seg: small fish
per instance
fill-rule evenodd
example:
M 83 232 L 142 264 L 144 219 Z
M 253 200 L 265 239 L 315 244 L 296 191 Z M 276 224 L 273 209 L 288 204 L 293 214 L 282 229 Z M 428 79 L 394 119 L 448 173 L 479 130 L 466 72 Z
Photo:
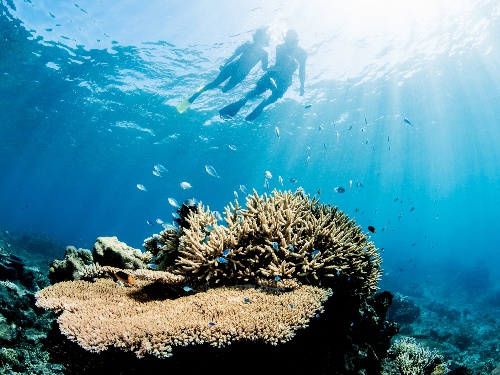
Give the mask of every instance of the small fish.
M 320 124 L 319 129 L 321 131 L 325 130 L 324 129 Z
M 147 191 L 147 190 L 144 185 L 140 184 L 138 184 L 136 185 L 138 189 L 143 191 Z
M 317 194 L 320 195 L 321 193 L 321 189 L 318 189 Z
M 409 125 L 412 125 L 410 121 L 405 117 L 404 116 L 403 121 Z
M 155 170 L 159 172 L 168 172 L 168 171 L 164 166 L 160 164 L 156 164 L 154 167 Z
M 334 191 L 338 193 L 344 193 L 345 191 L 345 189 L 341 186 L 334 188 Z
M 390 142 L 390 137 L 388 135 L 387 140 L 387 142 Z
M 291 244 L 289 244 L 289 247 L 290 251 L 294 252 L 295 250 L 293 245 Z
M 176 219 L 180 219 L 180 215 L 177 213 L 172 213 L 173 218 Z
M 339 133 L 340 132 L 336 131 L 336 139 L 339 139 Z
M 311 148 L 308 146 L 305 151 L 305 153 L 308 153 L 309 152 Z
M 290 308 L 294 309 L 292 308 L 294 308 L 294 304 L 290 304 L 290 306 L 289 304 Z
M 399 199 L 399 197 L 396 197 L 394 200 L 394 202 L 398 201 Z
M 214 168 L 215 167 L 209 166 L 211 165 L 206 165 L 205 168 L 206 172 L 211 176 L 213 177 L 220 178 L 220 176 L 219 176 Z
M 154 226 L 154 223 L 149 220 L 147 220 L 147 224 L 151 226 Z
M 239 189 L 243 194 L 247 195 L 248 193 L 247 194 L 247 189 L 245 185 L 240 184 Z
M 310 159 L 310 156 L 307 156 L 305 160 L 304 164 L 307 164 Z
M 375 233 L 376 231 L 375 227 L 374 227 L 370 225 L 369 224 L 368 229 L 371 233 Z
M 162 177 L 160 172 L 156 171 L 158 170 L 153 170 L 152 172 L 155 176 L 160 177 Z
M 415 207 L 412 207 L 410 210 L 410 212 L 415 210 Z
M 200 240 L 200 244 L 207 244 L 205 243 L 209 242 L 210 238 L 211 237 L 207 236 L 201 241 Z
M 233 150 L 234 151 L 238 150 L 237 149 L 235 145 L 229 144 L 228 145 L 229 149 Z
M 114 273 L 114 275 L 116 279 L 124 284 L 133 284 L 135 281 L 133 277 L 126 273 L 122 271 L 118 271 Z
M 272 175 L 270 171 L 265 171 L 265 178 L 270 179 L 272 179 Z
M 217 260 L 217 262 L 222 263 L 226 263 L 228 262 L 227 259 L 226 259 L 223 257 L 218 257 Z
M 220 211 L 213 211 L 213 214 L 216 220 L 218 221 L 222 221 L 223 219 L 220 213 L 218 212 Z
M 192 185 L 190 183 L 186 182 L 181 182 L 180 185 L 181 188 L 184 189 L 188 189 L 192 188 Z
M 356 184 L 356 187 L 359 189 L 363 188 L 363 187 L 362 183 L 358 181 Z
M 364 120 L 366 126 L 368 123 L 366 117 Z
M 195 198 L 189 198 L 191 199 L 186 199 L 182 204 L 187 207 L 191 207 L 196 206 L 198 202 L 197 201 Z
M 250 299 L 248 298 L 244 298 L 244 302 L 246 303 L 250 303 Z
M 280 281 L 281 279 L 281 277 L 279 276 L 275 276 L 275 281 Z
M 275 127 L 275 132 L 278 138 L 280 138 L 280 132 L 278 127 Z
M 365 144 L 368 144 L 369 142 L 369 140 L 367 140 L 366 139 Z
M 264 181 L 264 186 L 268 191 L 270 188 L 270 187 L 268 179 L 266 178 Z
M 157 220 L 156 218 L 156 223 L 160 225 L 164 224 L 164 221 L 159 218 Z
M 351 179 L 349 182 L 349 192 L 351 190 L 353 183 L 353 182 Z
M 282 176 L 278 176 L 278 181 L 283 187 L 283 180 Z
M 303 108 L 308 109 L 312 107 L 312 104 L 308 104 Z
M 169 230 L 173 230 L 177 231 L 177 227 L 174 225 L 167 223 L 163 223 L 165 224 L 161 224 L 164 229 Z
M 208 226 L 205 226 L 205 231 L 210 232 L 212 232 L 214 229 L 214 227 L 210 225 L 206 225 Z
M 211 321 L 208 323 L 210 326 L 214 326 L 217 324 Z
M 222 256 L 227 256 L 231 250 L 232 249 L 228 249 L 224 250 L 222 254 L 224 255 Z
M 366 130 L 362 127 L 361 130 L 363 132 Z
M 298 180 L 294 178 L 290 178 L 289 181 L 295 184 L 296 182 L 297 184 Z
M 232 192 L 234 193 L 235 200 L 236 199 L 238 199 L 238 195 L 237 191 Z
M 277 85 L 275 80 L 272 78 L 270 78 L 270 81 L 272 85 L 273 85 L 275 89 L 277 89 Z
M 278 250 L 279 248 L 279 246 L 277 242 L 272 242 L 272 245 L 275 250 Z
M 316 257 L 320 252 L 319 250 L 315 250 L 311 253 L 312 259 L 315 259 Z
M 176 208 L 180 208 L 180 207 L 177 201 L 173 198 L 168 198 L 168 201 L 170 205 Z
M 352 129 L 352 126 L 351 126 L 347 129 L 350 130 Z

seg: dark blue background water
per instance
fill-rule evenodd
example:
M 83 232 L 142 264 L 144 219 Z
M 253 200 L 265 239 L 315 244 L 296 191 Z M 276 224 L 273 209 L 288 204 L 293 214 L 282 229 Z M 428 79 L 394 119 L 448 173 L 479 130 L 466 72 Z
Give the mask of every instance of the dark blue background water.
M 148 226 L 146 220 L 171 220 L 170 196 L 180 202 L 194 196 L 212 209 L 221 211 L 234 197 L 241 183 L 264 194 L 264 172 L 272 172 L 271 188 L 294 190 L 300 186 L 313 196 L 320 189 L 321 202 L 337 205 L 367 231 L 368 224 L 378 229 L 371 237 L 383 254 L 385 274 L 382 286 L 402 289 L 433 280 L 436 275 L 455 283 L 457 279 L 445 275 L 468 274 L 461 282 L 485 281 L 482 287 L 493 288 L 500 279 L 499 267 L 500 149 L 499 111 L 500 93 L 498 23 L 499 7 L 495 1 L 469 2 L 455 13 L 442 8 L 427 36 L 418 33 L 426 30 L 409 11 L 387 19 L 370 19 L 367 9 L 357 18 L 355 10 L 297 3 L 296 9 L 280 2 L 233 5 L 222 2 L 216 10 L 202 2 L 186 9 L 183 3 L 140 5 L 130 0 L 115 8 L 90 2 L 54 6 L 45 1 L 1 1 L 0 37 L 0 229 L 28 233 L 44 232 L 64 244 L 91 248 L 97 236 L 114 236 L 139 249 L 144 239 L 163 228 Z M 246 93 L 261 73 L 256 70 L 236 89 L 224 95 L 217 90 L 204 93 L 188 112 L 179 115 L 174 106 L 216 75 L 218 67 L 258 26 L 270 25 L 274 38 L 269 49 L 271 58 L 285 28 L 298 28 L 301 46 L 309 52 L 305 98 L 298 97 L 298 77 L 285 97 L 253 123 L 243 121 L 247 108 L 235 120 L 224 122 L 217 118 L 218 110 Z M 393 23 L 393 37 L 377 34 L 370 22 Z M 160 177 L 152 175 L 153 166 L 159 162 L 169 170 Z M 355 40 L 354 23 L 366 29 L 368 34 Z M 395 37 L 402 26 L 409 36 L 402 45 Z M 215 178 L 206 173 L 205 165 L 213 166 L 221 178 Z M 460 14 L 464 17 L 452 24 L 445 14 Z M 184 191 L 178 184 L 187 180 L 194 188 Z M 352 18 L 339 25 L 345 11 Z M 340 185 L 347 190 L 341 195 L 333 190 Z M 140 191 L 135 185 L 143 184 L 149 191 Z M 278 175 L 284 178 L 284 187 L 278 183 Z

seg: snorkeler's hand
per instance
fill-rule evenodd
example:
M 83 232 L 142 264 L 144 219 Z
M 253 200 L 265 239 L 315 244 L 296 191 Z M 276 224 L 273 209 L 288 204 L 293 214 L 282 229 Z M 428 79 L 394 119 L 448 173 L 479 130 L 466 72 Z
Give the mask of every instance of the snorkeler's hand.
M 304 95 L 304 86 L 301 86 L 300 89 L 299 95 L 302 96 Z

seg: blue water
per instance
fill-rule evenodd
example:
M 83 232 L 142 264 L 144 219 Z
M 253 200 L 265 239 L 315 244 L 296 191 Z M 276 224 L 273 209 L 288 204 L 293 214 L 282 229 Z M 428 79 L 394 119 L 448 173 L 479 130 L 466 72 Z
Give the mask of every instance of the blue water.
M 140 1 L 57 3 L 45 0 L 1 0 L 0 72 L 0 230 L 46 234 L 67 245 L 91 248 L 97 236 L 114 236 L 139 249 L 143 240 L 162 229 L 159 225 L 149 226 L 146 221 L 171 220 L 170 196 L 180 202 L 192 196 L 221 213 L 237 191 L 243 203 L 240 184 L 264 194 L 264 171 L 272 172 L 271 188 L 294 190 L 299 187 L 348 213 L 366 231 L 369 224 L 378 230 L 371 237 L 384 258 L 382 288 L 411 290 L 412 285 L 432 281 L 432 276 L 468 269 L 491 288 L 500 283 L 499 231 L 500 187 L 500 39 L 498 1 L 382 2 L 376 9 L 369 0 L 332 5 L 318 1 L 220 1 L 216 2 Z M 216 76 L 220 64 L 260 26 L 269 26 L 272 38 L 269 50 L 272 63 L 275 49 L 288 27 L 298 30 L 301 45 L 308 53 L 305 97 L 298 96 L 298 76 L 285 96 L 252 123 L 242 120 L 258 100 L 249 103 L 233 121 L 220 121 L 217 110 L 247 93 L 262 73 L 256 68 L 239 87 L 223 95 L 219 90 L 207 91 L 182 115 L 174 107 Z M 160 163 L 168 170 L 162 177 L 153 176 L 153 165 Z M 213 166 L 221 178 L 215 178 L 206 173 L 205 165 Z M 178 184 L 187 180 L 193 188 L 185 191 Z M 341 195 L 333 190 L 340 185 L 347 190 Z M 143 184 L 148 191 L 140 191 L 135 185 Z M 278 184 L 278 176 L 283 176 L 284 186 Z

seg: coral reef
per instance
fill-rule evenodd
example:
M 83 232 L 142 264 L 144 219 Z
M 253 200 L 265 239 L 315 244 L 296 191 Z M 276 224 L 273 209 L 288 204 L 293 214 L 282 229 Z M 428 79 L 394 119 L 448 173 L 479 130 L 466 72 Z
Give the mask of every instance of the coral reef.
M 152 256 L 149 252 L 143 253 L 139 249 L 135 249 L 122 242 L 118 241 L 117 237 L 98 237 L 94 245 L 93 252 L 92 254 L 94 262 L 104 265 L 126 269 L 141 269 L 148 268 L 148 264 L 151 260 Z
M 81 248 L 77 249 L 72 246 L 67 246 L 65 252 L 65 256 L 63 260 L 59 260 L 57 259 L 52 262 L 49 269 L 49 278 L 52 283 L 63 281 L 78 279 L 79 278 L 79 274 L 84 268 L 86 266 L 93 264 L 93 258 L 90 250 Z
M 442 356 L 435 350 L 431 351 L 419 345 L 415 339 L 411 337 L 403 337 L 403 338 L 396 340 L 391 346 L 388 352 L 388 359 L 386 362 L 386 366 L 385 373 L 390 371 L 386 368 L 395 367 L 401 375 L 415 375 L 446 374 L 448 371 L 447 367 L 443 362 Z
M 287 287 L 282 282 L 290 279 L 312 285 L 331 287 L 342 284 L 342 288 L 349 287 L 353 294 L 366 295 L 376 291 L 379 278 L 381 260 L 374 245 L 354 222 L 335 207 L 320 204 L 316 198 L 310 199 L 300 191 L 293 193 L 288 191 L 282 192 L 274 190 L 271 196 L 260 196 L 255 192 L 247 197 L 246 209 L 242 209 L 237 201 L 225 208 L 225 219 L 227 226 L 217 224 L 214 214 L 200 204 L 188 214 L 185 227 L 180 231 L 170 229 L 145 240 L 144 247 L 153 254 L 161 257 L 165 269 L 211 285 L 244 282 L 268 285 L 270 280 L 276 280 L 276 287 Z
M 384 319 L 393 297 L 389 292 L 376 293 L 381 261 L 374 245 L 356 224 L 335 207 L 320 204 L 315 197 L 311 199 L 302 192 L 281 192 L 274 190 L 271 196 L 255 194 L 248 196 L 245 210 L 236 202 L 225 208 L 225 225 L 219 225 L 213 213 L 201 204 L 184 204 L 179 210 L 178 229 L 167 225 L 163 232 L 145 240 L 146 255 L 130 250 L 143 264 L 151 260 L 162 270 L 152 271 L 118 253 L 119 263 L 110 261 L 114 256 L 99 258 L 106 266 L 95 263 L 84 267 L 78 272 L 78 280 L 58 283 L 37 293 L 37 305 L 61 313 L 58 320 L 61 333 L 90 352 L 132 351 L 139 357 L 162 358 L 171 356 L 173 347 L 182 354 L 181 348 L 198 344 L 197 355 L 206 351 L 204 343 L 217 347 L 245 347 L 251 341 L 261 354 L 269 351 L 259 345 L 284 343 L 297 335 L 308 338 L 302 342 L 301 350 L 308 354 L 315 347 L 323 352 L 317 366 L 320 373 L 332 368 L 341 373 L 353 373 L 363 368 L 368 373 L 379 373 L 381 360 L 386 354 L 391 338 L 397 331 L 397 326 Z M 130 249 L 115 238 L 104 240 L 100 238 L 94 249 L 94 261 L 98 260 L 97 252 L 117 254 L 106 250 L 110 241 L 123 249 Z M 314 338 L 300 332 L 315 331 Z

